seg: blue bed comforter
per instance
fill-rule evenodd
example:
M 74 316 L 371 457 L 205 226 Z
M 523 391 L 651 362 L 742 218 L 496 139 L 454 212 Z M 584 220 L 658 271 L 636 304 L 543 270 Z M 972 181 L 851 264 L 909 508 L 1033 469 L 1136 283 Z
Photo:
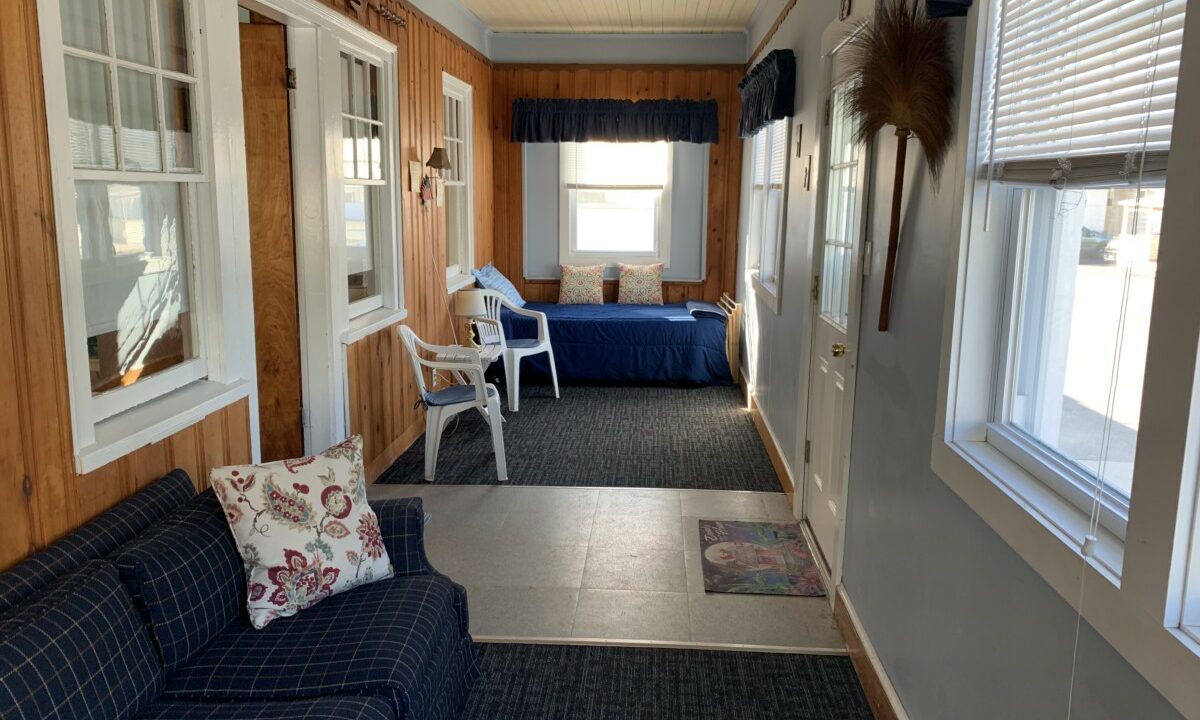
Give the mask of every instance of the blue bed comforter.
M 708 304 L 638 305 L 616 304 L 590 305 L 562 305 L 547 303 L 527 303 L 525 308 L 547 314 L 559 380 L 700 385 L 732 383 L 731 374 L 725 351 L 726 321 L 720 309 Z M 505 310 L 501 319 L 508 338 L 536 338 L 536 321 Z M 524 371 L 549 375 L 547 355 L 525 358 Z

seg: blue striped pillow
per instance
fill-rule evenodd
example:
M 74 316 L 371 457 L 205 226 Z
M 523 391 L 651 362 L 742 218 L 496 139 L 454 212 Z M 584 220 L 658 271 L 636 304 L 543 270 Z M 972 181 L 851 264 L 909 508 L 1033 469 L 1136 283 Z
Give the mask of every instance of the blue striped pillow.
M 480 287 L 501 292 L 513 305 L 524 308 L 525 302 L 516 288 L 506 276 L 489 263 L 479 270 L 472 270 L 472 274 Z

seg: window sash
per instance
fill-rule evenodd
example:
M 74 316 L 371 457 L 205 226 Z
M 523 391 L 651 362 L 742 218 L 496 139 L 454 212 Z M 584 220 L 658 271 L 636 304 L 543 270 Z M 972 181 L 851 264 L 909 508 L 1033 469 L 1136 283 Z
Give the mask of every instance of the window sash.
M 473 147 L 473 91 L 471 85 L 443 72 L 443 139 L 445 150 L 452 160 L 453 168 L 442 173 L 442 181 L 446 187 L 445 200 L 447 243 L 446 276 L 449 282 L 466 275 L 474 264 Z M 456 227 L 459 233 L 452 237 L 450 232 Z M 455 212 L 460 217 L 452 218 L 450 214 Z M 450 256 L 453 243 L 453 263 Z
M 787 161 L 790 132 L 790 123 L 786 118 L 771 123 L 755 134 L 752 149 L 752 167 L 749 239 L 751 247 L 757 251 L 756 266 L 759 281 L 772 287 L 778 284 L 779 259 L 783 230 L 786 225 L 786 211 Z M 779 201 L 772 213 L 771 192 L 779 192 Z M 774 217 L 774 223 L 768 222 Z

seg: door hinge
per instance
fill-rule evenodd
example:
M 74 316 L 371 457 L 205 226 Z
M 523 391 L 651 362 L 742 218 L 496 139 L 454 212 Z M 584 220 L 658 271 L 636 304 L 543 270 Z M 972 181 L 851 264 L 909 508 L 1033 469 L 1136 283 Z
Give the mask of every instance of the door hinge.
M 307 429 L 311 429 L 311 419 L 309 409 L 305 406 L 302 405 L 300 409 L 301 418 L 302 424 L 302 428 Z
M 820 280 L 820 275 L 814 275 L 811 288 L 811 298 L 814 302 L 818 300 L 819 296 Z
M 825 126 L 830 126 L 831 122 L 831 98 L 827 97 L 824 104 L 824 122 Z
M 873 250 L 873 242 L 868 240 L 864 244 L 862 263 L 862 276 L 868 276 L 871 274 L 871 265 Z
M 811 441 L 806 438 L 804 446 L 804 463 L 807 464 L 810 462 L 811 454 Z
M 285 82 L 288 90 L 295 90 L 297 87 L 296 69 L 290 67 L 286 69 L 286 78 Z

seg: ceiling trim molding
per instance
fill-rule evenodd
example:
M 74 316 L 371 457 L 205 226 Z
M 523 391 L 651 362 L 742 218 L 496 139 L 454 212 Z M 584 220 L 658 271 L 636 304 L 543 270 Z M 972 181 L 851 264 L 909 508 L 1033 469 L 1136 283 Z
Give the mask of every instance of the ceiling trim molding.
M 614 34 L 558 33 L 492 33 L 489 38 L 490 58 L 496 64 L 551 64 L 636 65 L 663 64 L 686 65 L 745 65 L 748 40 L 746 32 L 685 34 L 681 33 L 654 34 L 638 33 Z
M 770 28 L 747 58 L 746 64 L 748 68 L 755 60 L 769 44 L 787 17 L 790 12 L 797 4 L 797 0 L 788 0 L 786 4 L 782 9 Z

